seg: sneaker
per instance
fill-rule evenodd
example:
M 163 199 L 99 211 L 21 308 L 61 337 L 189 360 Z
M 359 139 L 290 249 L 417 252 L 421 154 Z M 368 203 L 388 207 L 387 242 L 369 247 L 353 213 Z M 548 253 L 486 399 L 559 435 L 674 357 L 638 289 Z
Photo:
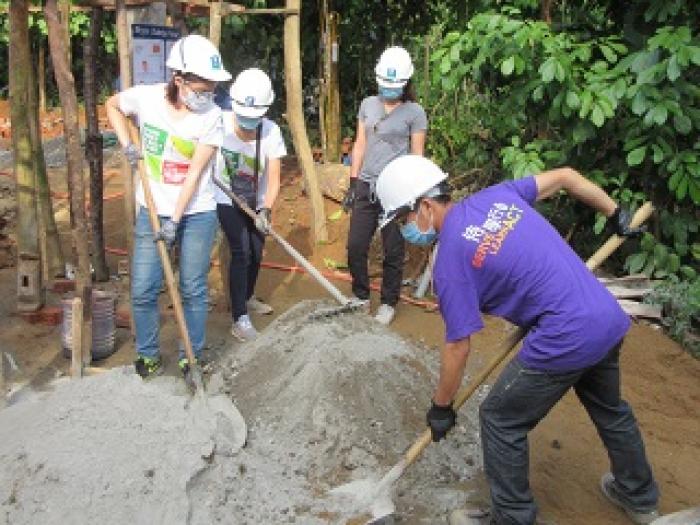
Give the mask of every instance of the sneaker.
M 257 330 L 254 327 L 248 315 L 244 314 L 232 323 L 231 334 L 240 341 L 243 342 L 249 341 L 255 338 L 258 334 Z
M 369 315 L 370 313 L 370 299 L 361 299 L 355 296 L 351 297 L 351 303 L 358 306 L 357 311 Z
M 149 379 L 155 376 L 162 374 L 163 370 L 162 366 L 162 362 L 160 358 L 155 358 L 157 359 L 142 356 L 138 356 L 134 364 L 137 373 L 144 379 Z
M 461 509 L 456 509 L 451 512 L 448 517 L 448 525 L 490 525 L 492 522 L 489 509 L 463 508 Z
M 612 473 L 608 472 L 602 476 L 600 483 L 601 490 L 610 502 L 622 509 L 635 524 L 643 525 L 650 524 L 660 516 L 657 509 L 642 510 L 634 509 L 622 499 L 618 486 Z
M 273 313 L 273 308 L 268 304 L 264 302 L 255 296 L 252 296 L 247 302 L 247 308 L 254 313 L 264 315 L 268 315 Z
M 395 308 L 389 305 L 385 304 L 381 304 L 374 318 L 376 321 L 383 325 L 389 325 L 395 317 Z

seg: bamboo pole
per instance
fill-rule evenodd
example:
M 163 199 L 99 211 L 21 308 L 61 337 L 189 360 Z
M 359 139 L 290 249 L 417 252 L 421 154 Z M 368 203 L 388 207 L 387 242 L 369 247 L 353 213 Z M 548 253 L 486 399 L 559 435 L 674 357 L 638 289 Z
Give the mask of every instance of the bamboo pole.
M 285 18 L 284 31 L 284 47 L 285 81 L 287 104 L 287 117 L 296 153 L 300 161 L 302 172 L 306 185 L 306 190 L 311 202 L 312 216 L 311 230 L 314 243 L 326 242 L 328 238 L 325 216 L 324 203 L 319 186 L 317 175 L 309 142 L 303 113 L 301 57 L 300 42 L 300 14 L 290 14 Z M 301 0 L 286 0 L 286 8 L 293 10 L 300 10 Z
M 340 143 L 341 139 L 340 118 L 339 62 L 338 27 L 338 20 L 339 16 L 337 12 L 328 13 L 327 33 L 328 75 L 326 118 L 327 153 L 325 161 L 336 162 L 340 161 Z
M 209 9 L 209 39 L 217 48 L 220 46 L 221 38 L 221 26 L 222 0 L 215 0 L 211 2 Z

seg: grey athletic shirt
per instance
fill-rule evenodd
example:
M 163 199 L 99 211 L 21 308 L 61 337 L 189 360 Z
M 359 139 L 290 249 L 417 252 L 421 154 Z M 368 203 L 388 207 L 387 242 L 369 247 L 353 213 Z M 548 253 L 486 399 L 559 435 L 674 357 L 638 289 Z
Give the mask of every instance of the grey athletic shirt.
M 382 100 L 379 96 L 371 96 L 363 99 L 358 112 L 358 120 L 365 125 L 366 147 L 363 162 L 359 175 L 360 179 L 370 183 L 374 183 L 382 170 L 389 162 L 398 157 L 409 153 L 411 134 L 427 130 L 427 117 L 421 105 L 414 102 L 404 102 L 394 109 L 387 116 Z

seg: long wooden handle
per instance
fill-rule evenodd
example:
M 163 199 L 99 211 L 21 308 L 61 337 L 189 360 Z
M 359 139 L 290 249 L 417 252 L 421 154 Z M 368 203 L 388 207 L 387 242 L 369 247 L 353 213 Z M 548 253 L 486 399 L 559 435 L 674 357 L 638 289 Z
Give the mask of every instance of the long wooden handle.
M 305 258 L 290 244 L 280 235 L 270 227 L 269 233 L 285 250 L 291 256 L 327 291 L 342 305 L 344 306 L 350 303 L 350 299 L 346 297 Z M 230 190 L 230 189 L 214 175 L 213 180 L 216 185 L 252 219 L 255 221 L 256 217 L 255 213 L 247 204 L 244 200 Z
M 470 383 L 458 392 L 452 405 L 455 411 L 459 410 L 464 403 L 471 397 L 476 390 L 488 377 L 493 370 L 509 355 L 511 351 L 520 341 L 524 337 L 526 332 L 521 328 L 517 328 L 510 333 L 493 358 Z M 596 269 L 624 242 L 625 238 L 613 234 L 586 262 L 586 266 L 592 271 Z M 432 440 L 431 428 L 427 428 L 405 453 L 402 459 L 403 468 L 409 467 L 415 461 Z M 653 211 L 653 205 L 647 201 L 643 206 L 639 208 L 631 220 L 630 227 L 635 228 L 641 226 L 650 216 Z
M 157 246 L 164 272 L 168 290 L 173 307 L 181 339 L 183 342 L 186 356 L 191 366 L 194 367 L 196 363 L 187 327 L 181 298 L 178 287 L 176 283 L 167 247 L 164 240 L 157 240 Z M 142 185 L 145 199 L 154 236 L 160 231 L 160 222 L 157 213 L 149 182 L 144 170 L 143 160 L 140 160 L 137 171 Z

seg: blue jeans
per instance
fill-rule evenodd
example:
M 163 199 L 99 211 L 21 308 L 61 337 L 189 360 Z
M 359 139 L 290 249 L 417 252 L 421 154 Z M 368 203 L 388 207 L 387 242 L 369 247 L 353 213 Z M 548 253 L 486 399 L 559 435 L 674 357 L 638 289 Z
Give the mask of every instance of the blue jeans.
M 492 511 L 492 523 L 500 525 L 534 525 L 537 509 L 529 485 L 528 475 L 529 467 L 528 434 L 572 386 L 594 424 L 607 450 L 617 487 L 629 506 L 641 511 L 654 509 L 658 500 L 658 489 L 646 456 L 641 434 L 631 408 L 620 396 L 619 352 L 621 344 L 617 344 L 601 361 L 589 368 L 565 373 L 556 373 L 526 368 L 515 358 L 507 365 L 480 407 L 481 433 L 485 472 L 491 489 Z
M 199 358 L 205 345 L 208 310 L 208 285 L 207 280 L 210 264 L 210 254 L 214 239 L 217 221 L 216 212 L 212 210 L 183 216 L 178 226 L 178 241 L 180 246 L 179 273 L 179 286 L 187 328 L 195 356 Z M 138 356 L 157 358 L 159 354 L 159 313 L 158 300 L 163 278 L 163 271 L 147 210 L 142 207 L 139 211 L 136 219 L 131 279 L 131 298 L 136 334 L 136 352 Z M 184 354 L 181 344 L 180 357 Z M 166 217 L 160 217 L 161 221 Z

